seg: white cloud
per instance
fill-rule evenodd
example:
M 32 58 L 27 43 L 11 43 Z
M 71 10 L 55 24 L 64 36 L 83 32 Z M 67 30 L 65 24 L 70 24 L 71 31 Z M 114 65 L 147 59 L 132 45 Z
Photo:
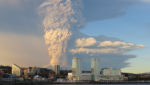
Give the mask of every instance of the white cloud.
M 72 49 L 71 52 L 74 53 L 88 53 L 86 54 L 93 53 L 119 53 L 119 50 L 115 48 L 104 48 L 100 49 L 96 48 L 98 49 L 94 48 L 90 49 L 91 48 L 75 48 L 77 49 Z
M 121 41 L 113 41 L 115 42 L 109 41 L 104 41 L 100 43 L 99 42 L 99 47 L 114 47 L 124 49 L 133 49 L 146 47 L 143 45 L 136 45 L 133 43 L 129 43 Z
M 141 45 L 136 45 L 136 47 L 141 48 L 145 48 L 147 46 Z
M 83 47 L 94 46 L 92 45 L 96 44 L 96 39 L 92 37 L 88 37 L 90 38 L 80 38 L 76 40 L 76 46 L 79 47 Z
M 84 53 L 88 54 L 91 53 L 89 54 L 102 53 L 106 54 L 109 53 L 107 54 L 111 53 L 115 54 L 122 53 L 132 50 L 145 47 L 144 45 L 136 45 L 133 43 L 129 43 L 122 41 L 114 41 L 108 40 L 100 42 L 101 41 L 96 40 L 93 38 L 79 38 L 81 39 L 77 39 L 76 43 L 77 47 L 73 49 L 70 50 L 70 52 L 75 53 Z
M 99 45 L 99 47 L 114 46 L 118 46 L 123 45 L 129 44 L 128 43 L 120 41 L 114 41 L 116 42 L 108 41 L 103 41 L 105 42 L 101 42 Z

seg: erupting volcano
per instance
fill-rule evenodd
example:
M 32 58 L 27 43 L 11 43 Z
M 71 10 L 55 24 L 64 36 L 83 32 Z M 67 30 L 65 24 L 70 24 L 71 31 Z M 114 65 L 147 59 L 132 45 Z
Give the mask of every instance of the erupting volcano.
M 67 60 L 66 51 L 68 41 L 72 35 L 73 31 L 74 30 L 80 28 L 82 25 L 82 23 L 84 20 L 82 16 L 82 11 L 81 13 L 82 7 L 82 0 L 46 0 L 42 5 L 41 3 L 40 10 L 44 18 L 43 19 L 43 24 L 45 35 L 44 34 L 45 41 L 48 47 L 48 51 L 50 59 L 50 66 L 53 65 L 60 65 L 65 66 L 67 64 Z

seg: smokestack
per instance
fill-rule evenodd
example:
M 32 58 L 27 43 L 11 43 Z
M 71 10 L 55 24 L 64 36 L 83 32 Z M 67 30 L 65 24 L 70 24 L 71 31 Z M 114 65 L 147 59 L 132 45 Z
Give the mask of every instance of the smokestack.
M 100 73 L 99 63 L 99 59 L 97 58 L 92 58 L 91 60 L 91 64 L 92 76 L 92 80 L 98 80 Z
M 73 79 L 75 80 L 79 80 L 80 78 L 81 71 L 80 66 L 80 58 L 78 57 L 73 57 L 72 62 L 72 71 Z

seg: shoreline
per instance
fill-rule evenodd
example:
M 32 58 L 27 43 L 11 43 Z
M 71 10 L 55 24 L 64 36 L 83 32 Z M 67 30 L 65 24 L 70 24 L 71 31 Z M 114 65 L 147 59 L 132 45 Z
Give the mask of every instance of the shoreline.
M 28 82 L 22 81 L 22 82 L 8 81 L 0 81 L 0 85 L 43 85 L 56 84 L 150 84 L 150 81 L 123 81 L 117 82 L 113 81 L 109 81 L 105 82 L 107 81 L 103 82 L 98 82 L 88 81 L 82 82 L 84 81 L 80 82 L 82 81 L 78 82 L 48 82 L 34 81 L 35 82 L 31 81 L 33 82 L 26 81 Z

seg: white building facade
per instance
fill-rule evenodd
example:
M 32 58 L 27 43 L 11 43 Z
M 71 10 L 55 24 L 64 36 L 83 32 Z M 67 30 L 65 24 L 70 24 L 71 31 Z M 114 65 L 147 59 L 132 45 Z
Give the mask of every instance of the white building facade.
M 99 80 L 100 74 L 99 60 L 98 58 L 92 58 L 91 61 L 91 71 L 92 73 L 91 74 L 92 80 L 96 80 L 95 81 Z
M 81 69 L 80 68 L 80 58 L 78 57 L 73 57 L 72 62 L 72 74 L 73 80 L 80 80 Z
M 102 69 L 101 74 L 100 73 L 100 60 L 97 58 L 92 58 L 91 61 L 91 71 L 87 72 L 83 72 L 82 74 L 80 64 L 80 58 L 78 57 L 73 57 L 72 60 L 72 73 L 68 73 L 68 79 L 71 80 L 80 81 L 78 80 L 83 81 L 93 81 L 108 80 L 116 80 L 114 81 L 118 80 L 121 81 L 119 80 L 123 80 L 123 75 L 122 77 L 121 71 L 120 69 L 108 68 L 106 68 Z
M 101 79 L 104 80 L 122 80 L 123 78 L 121 74 L 121 70 L 119 69 L 108 68 L 104 68 L 102 71 Z
M 12 65 L 12 74 L 17 76 L 21 76 L 22 75 L 22 71 L 21 67 L 17 66 L 19 65 L 13 64 Z
M 60 73 L 60 65 L 54 65 L 54 68 L 53 68 L 56 75 L 59 75 Z

